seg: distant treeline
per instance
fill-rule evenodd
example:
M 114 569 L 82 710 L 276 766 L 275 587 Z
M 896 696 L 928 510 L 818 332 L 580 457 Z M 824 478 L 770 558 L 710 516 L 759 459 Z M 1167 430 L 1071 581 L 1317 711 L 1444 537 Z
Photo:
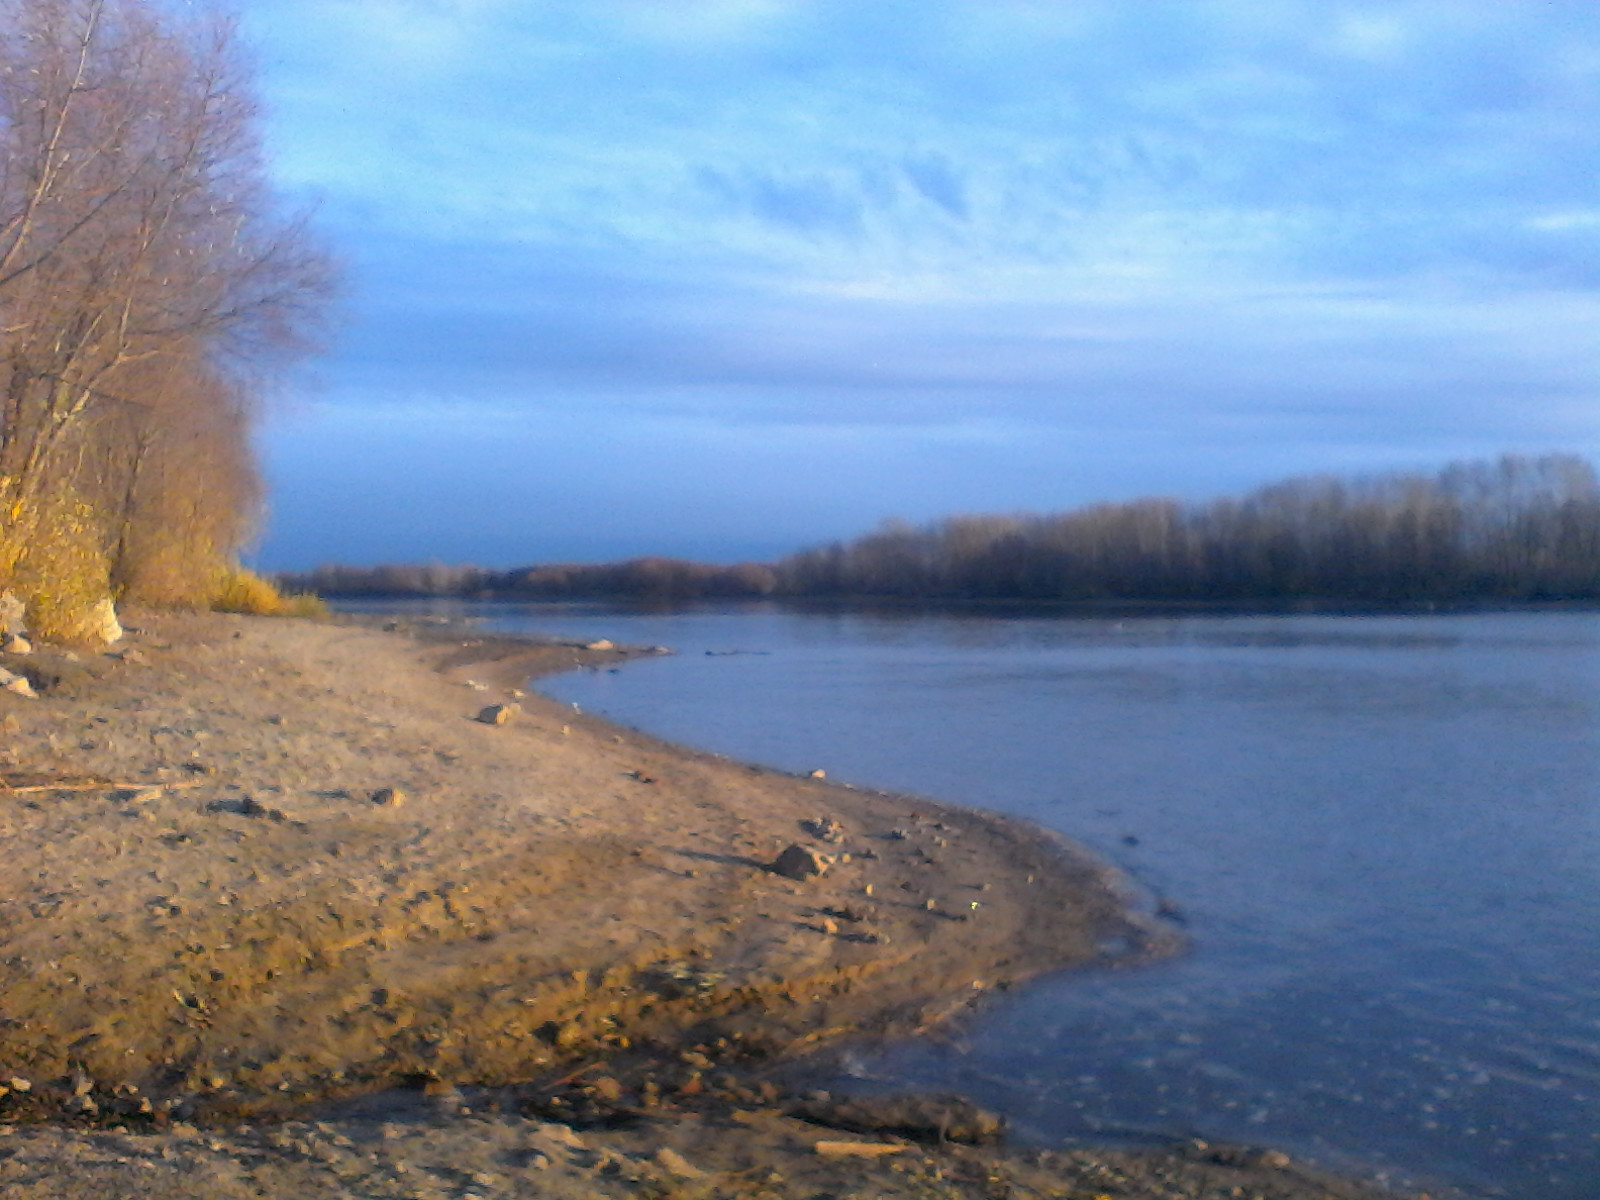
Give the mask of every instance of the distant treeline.
M 1562 454 L 1454 464 L 1434 474 L 1397 474 L 1357 479 L 1311 476 L 1273 485 L 1242 497 L 1194 505 L 1152 498 L 1049 515 L 958 516 L 920 527 L 894 521 L 863 537 L 793 555 L 777 565 L 778 591 L 785 595 L 1077 601 L 1268 602 L 1303 599 L 1387 602 L 1474 600 L 1537 601 L 1600 598 L 1600 485 L 1588 461 Z
M 371 567 L 321 566 L 308 573 L 279 576 L 285 586 L 330 596 L 437 597 L 556 599 L 611 597 L 652 601 L 769 596 L 776 589 L 777 575 L 772 567 L 762 564 L 713 565 L 663 557 L 645 557 L 618 563 L 541 565 L 498 571 L 469 565 L 419 564 L 388 564 Z
M 1276 484 L 1244 496 L 1194 505 L 1158 497 L 1052 514 L 958 516 L 919 526 L 895 520 L 862 537 L 796 553 L 775 564 L 712 565 L 658 557 L 598 565 L 545 565 L 502 571 L 442 564 L 326 567 L 282 578 L 287 586 L 340 596 L 439 596 L 547 599 L 609 597 L 656 601 L 749 597 L 1196 603 L 1534 601 L 1600 598 L 1600 484 L 1590 463 L 1578 456 L 1557 454 L 1454 464 L 1434 474 L 1397 474 L 1359 478 L 1309 477 Z

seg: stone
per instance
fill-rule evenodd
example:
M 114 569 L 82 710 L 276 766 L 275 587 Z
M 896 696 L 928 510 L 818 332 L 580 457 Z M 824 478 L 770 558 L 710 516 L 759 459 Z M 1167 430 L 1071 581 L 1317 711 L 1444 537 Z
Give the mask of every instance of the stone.
M 32 643 L 25 637 L 19 634 L 8 634 L 0 638 L 0 651 L 7 653 L 19 655 L 26 655 L 32 653 L 33 649 Z
M 478 713 L 476 720 L 482 723 L 495 726 L 500 726 L 507 723 L 521 712 L 521 706 L 515 703 L 488 705 Z
M 610 639 L 598 639 L 598 640 L 585 644 L 583 648 L 590 651 L 607 651 L 615 649 L 615 645 Z
M 553 1144 L 573 1149 L 587 1149 L 587 1144 L 583 1138 L 569 1126 L 557 1123 L 540 1123 L 533 1131 L 534 1135 L 543 1140 Z
M 826 771 L 820 767 L 809 771 L 809 777 L 815 779 L 826 779 Z
M 808 847 L 792 843 L 782 851 L 770 865 L 768 869 L 774 873 L 797 880 L 823 875 L 832 863 L 832 859 Z
M 655 1163 L 669 1174 L 680 1179 L 690 1180 L 704 1177 L 704 1172 L 695 1167 L 675 1151 L 668 1147 L 660 1147 L 654 1156 Z
M 824 815 L 816 818 L 802 821 L 801 826 L 806 833 L 820 840 L 835 843 L 843 841 L 845 836 L 844 828 L 838 820 Z
M 976 1144 L 997 1142 L 1004 1135 L 1004 1119 L 959 1096 L 935 1094 L 903 1094 L 871 1097 L 844 1097 L 802 1101 L 790 1109 L 790 1115 L 811 1123 L 861 1134 L 891 1134 L 926 1141 L 946 1141 Z
M 1293 1163 L 1289 1156 L 1279 1151 L 1243 1145 L 1208 1143 L 1199 1139 L 1194 1139 L 1184 1144 L 1181 1151 L 1184 1157 L 1197 1161 L 1211 1162 L 1230 1167 L 1248 1169 L 1265 1168 L 1279 1170 L 1287 1168 Z
M 394 787 L 384 787 L 373 791 L 370 798 L 373 804 L 388 807 L 398 807 L 404 804 L 407 798 L 405 793 L 401 789 Z
M 124 631 L 117 617 L 112 599 L 104 596 L 93 608 L 88 631 L 93 639 L 108 645 L 119 641 L 124 635 Z
M 27 677 L 0 668 L 0 689 L 25 698 L 36 699 L 37 695 Z
M 86 1117 L 92 1117 L 98 1114 L 100 1105 L 90 1096 L 86 1094 L 75 1096 L 68 1100 L 65 1106 L 67 1112 Z

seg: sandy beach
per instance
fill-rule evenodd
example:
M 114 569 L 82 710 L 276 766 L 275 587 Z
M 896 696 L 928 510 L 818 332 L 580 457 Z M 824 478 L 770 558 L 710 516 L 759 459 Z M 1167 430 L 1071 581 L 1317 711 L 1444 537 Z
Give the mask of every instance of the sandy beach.
M 1039 829 L 986 814 L 779 773 L 661 743 L 522 691 L 532 675 L 619 664 L 638 651 L 481 638 L 464 630 L 135 612 L 127 638 L 108 654 L 43 650 L 3 661 L 34 679 L 39 699 L 0 694 L 0 1197 L 232 1197 L 965 1196 L 1341 1198 L 1388 1195 L 1313 1172 L 1269 1149 L 1187 1143 L 1153 1151 L 1047 1150 L 1007 1144 L 988 1116 L 946 1097 L 856 1103 L 795 1087 L 794 1060 L 841 1039 L 934 1034 L 992 993 L 1051 970 L 1122 967 L 1181 949 L 1178 935 L 1134 906 L 1118 878 L 1085 852 Z

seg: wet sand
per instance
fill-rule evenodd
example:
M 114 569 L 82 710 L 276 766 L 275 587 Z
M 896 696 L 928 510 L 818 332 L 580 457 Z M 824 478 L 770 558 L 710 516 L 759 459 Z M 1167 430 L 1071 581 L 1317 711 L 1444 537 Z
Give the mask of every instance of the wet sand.
M 1358 1197 L 1377 1193 L 1318 1177 L 1274 1153 L 1196 1144 L 1141 1154 L 953 1144 L 975 1115 L 929 1099 L 864 1120 L 826 1098 L 795 1096 L 774 1082 L 773 1069 L 826 1042 L 933 1030 L 993 992 L 1049 970 L 1133 963 L 1177 948 L 1175 934 L 1132 910 L 1116 876 L 1082 850 L 1022 822 L 770 771 L 667 745 L 518 692 L 532 674 L 622 662 L 630 651 L 476 638 L 465 632 L 215 616 L 131 615 L 134 631 L 111 655 L 41 653 L 5 661 L 39 681 L 40 700 L 0 695 L 0 837 L 0 1196 L 848 1196 Z M 768 867 L 791 844 L 831 860 L 823 875 L 792 880 Z M 485 707 L 515 702 L 521 710 L 500 725 L 478 719 Z

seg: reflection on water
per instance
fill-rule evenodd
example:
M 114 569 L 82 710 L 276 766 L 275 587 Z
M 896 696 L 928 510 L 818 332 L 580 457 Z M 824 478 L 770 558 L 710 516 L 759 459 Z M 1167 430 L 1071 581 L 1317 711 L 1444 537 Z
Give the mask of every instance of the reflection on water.
M 799 771 L 823 765 L 831 778 L 921 792 L 1032 817 L 1085 841 L 1181 908 L 1195 946 L 1189 957 L 1146 969 L 1047 981 L 988 1009 L 959 1046 L 902 1046 L 862 1065 L 868 1076 L 960 1089 L 1003 1110 L 1035 1137 L 1196 1135 L 1279 1145 L 1329 1164 L 1506 1196 L 1593 1200 L 1600 1189 L 1600 615 L 1576 613 L 1395 617 L 1052 618 L 783 612 L 769 607 L 640 616 L 569 606 L 493 609 L 504 625 L 675 646 L 679 657 L 549 682 L 551 693 L 668 737 Z

